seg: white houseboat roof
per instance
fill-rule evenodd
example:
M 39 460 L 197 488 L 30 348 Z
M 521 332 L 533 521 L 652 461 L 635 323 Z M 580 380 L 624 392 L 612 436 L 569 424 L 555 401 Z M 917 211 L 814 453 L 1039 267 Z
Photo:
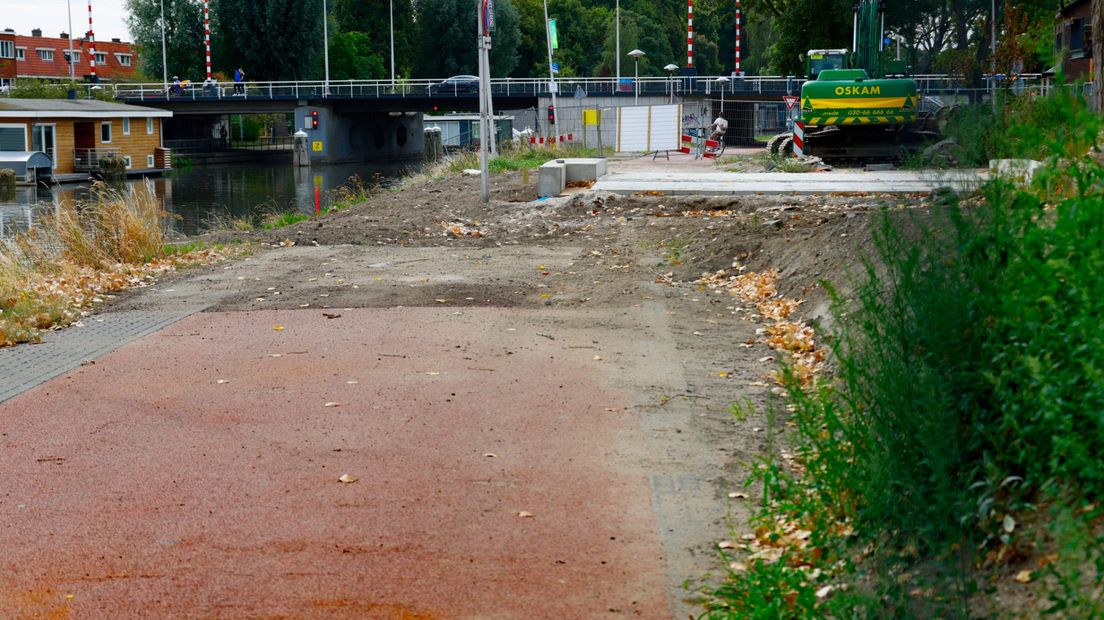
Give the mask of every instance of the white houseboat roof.
M 0 100 L 0 118 L 33 118 L 37 119 L 54 118 L 92 119 L 133 117 L 134 118 L 167 118 L 172 116 L 172 112 L 158 109 L 90 99 L 29 99 L 8 98 Z

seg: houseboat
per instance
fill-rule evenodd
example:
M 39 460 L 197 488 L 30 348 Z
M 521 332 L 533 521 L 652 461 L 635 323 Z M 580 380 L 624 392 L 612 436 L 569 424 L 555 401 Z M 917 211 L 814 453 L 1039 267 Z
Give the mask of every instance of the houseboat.
M 162 143 L 162 122 L 173 114 L 169 111 L 90 99 L 0 99 L 0 160 L 5 152 L 43 152 L 52 162 L 52 180 L 59 182 L 83 180 L 100 172 L 106 161 L 123 160 L 128 175 L 159 173 L 171 168 L 171 156 Z

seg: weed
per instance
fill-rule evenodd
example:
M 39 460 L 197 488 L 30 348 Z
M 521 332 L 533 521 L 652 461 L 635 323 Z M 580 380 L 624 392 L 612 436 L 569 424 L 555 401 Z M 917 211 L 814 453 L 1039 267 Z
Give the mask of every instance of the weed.
M 264 230 L 273 230 L 281 228 L 310 219 L 309 215 L 296 211 L 286 211 L 267 215 L 263 218 L 260 225 Z
M 678 265 L 682 264 L 684 255 L 689 245 L 687 241 L 679 237 L 674 237 L 667 242 L 665 256 L 666 262 L 670 265 Z

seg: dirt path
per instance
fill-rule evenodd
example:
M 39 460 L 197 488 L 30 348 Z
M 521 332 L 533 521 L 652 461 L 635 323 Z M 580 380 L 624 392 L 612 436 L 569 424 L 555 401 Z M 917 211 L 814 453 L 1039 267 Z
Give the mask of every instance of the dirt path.
M 748 517 L 744 503 L 727 499 L 771 441 L 763 418 L 733 418 L 730 402 L 764 402 L 771 354 L 756 338 L 757 323 L 730 298 L 702 290 L 691 282 L 701 271 L 727 267 L 737 257 L 754 267 L 772 264 L 813 315 L 824 310 L 815 280 L 849 263 L 868 237 L 868 212 L 881 201 L 871 197 L 698 199 L 624 198 L 593 194 L 527 205 L 532 192 L 517 175 L 496 177 L 496 203 L 486 210 L 472 196 L 475 180 L 461 178 L 376 196 L 366 205 L 279 231 L 247 234 L 254 242 L 298 241 L 206 272 L 183 275 L 115 304 L 108 312 L 203 310 L 0 405 L 0 506 L 2 562 L 0 616 L 251 617 L 507 618 L 681 617 L 693 610 L 681 585 L 719 566 L 714 544 Z M 451 236 L 451 224 L 481 236 Z

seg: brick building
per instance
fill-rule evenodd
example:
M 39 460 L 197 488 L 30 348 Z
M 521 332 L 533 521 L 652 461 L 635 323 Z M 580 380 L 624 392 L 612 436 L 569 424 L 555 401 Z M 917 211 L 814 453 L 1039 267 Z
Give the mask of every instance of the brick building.
M 72 45 L 73 76 L 79 80 L 91 75 L 90 43 L 84 38 L 70 40 L 68 33 L 61 33 L 59 37 L 43 37 L 41 30 L 33 30 L 30 36 L 20 35 L 9 29 L 0 32 L 0 84 L 8 84 L 12 79 L 25 78 L 68 79 L 70 75 L 68 55 Z M 96 73 L 99 80 L 127 80 L 135 73 L 138 58 L 132 44 L 115 38 L 106 41 L 95 41 Z
M 1062 50 L 1063 58 L 1063 68 L 1066 80 L 1072 82 L 1091 79 L 1092 70 L 1093 46 L 1099 43 L 1093 39 L 1100 39 L 1091 32 L 1091 0 L 1064 1 L 1056 17 L 1055 28 L 1055 50 Z

